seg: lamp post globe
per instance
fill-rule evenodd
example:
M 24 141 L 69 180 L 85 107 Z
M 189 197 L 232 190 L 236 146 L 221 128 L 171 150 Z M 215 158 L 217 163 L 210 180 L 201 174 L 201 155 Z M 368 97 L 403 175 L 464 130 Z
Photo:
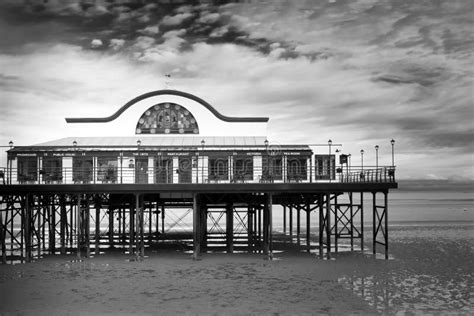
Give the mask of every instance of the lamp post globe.
M 378 169 L 378 155 L 379 145 L 377 145 L 375 146 L 376 154 L 376 169 Z
M 394 167 L 394 148 L 395 140 L 393 139 L 389 142 L 391 143 L 392 153 L 392 167 Z

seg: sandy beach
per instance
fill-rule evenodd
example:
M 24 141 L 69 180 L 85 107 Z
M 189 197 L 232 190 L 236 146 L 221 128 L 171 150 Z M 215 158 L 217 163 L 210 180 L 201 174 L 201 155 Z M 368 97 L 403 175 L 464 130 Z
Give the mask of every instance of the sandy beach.
M 130 261 L 128 256 L 117 253 L 103 255 L 77 262 L 74 256 L 48 256 L 34 263 L 0 266 L 0 311 L 4 314 L 37 315 L 88 315 L 105 314 L 172 315 L 176 314 L 199 315 L 357 315 L 380 314 L 407 315 L 415 314 L 456 315 L 471 315 L 474 311 L 474 275 L 471 263 L 474 262 L 474 249 L 472 245 L 472 225 L 454 226 L 427 226 L 393 227 L 391 234 L 391 260 L 382 260 L 383 256 L 372 257 L 369 250 L 363 253 L 341 252 L 331 260 L 322 260 L 313 253 L 309 254 L 299 251 L 293 246 L 276 241 L 275 247 L 286 251 L 275 253 L 275 260 L 266 262 L 261 254 L 227 254 L 223 253 L 203 254 L 200 261 L 192 261 L 190 254 L 179 251 L 151 251 L 143 262 Z

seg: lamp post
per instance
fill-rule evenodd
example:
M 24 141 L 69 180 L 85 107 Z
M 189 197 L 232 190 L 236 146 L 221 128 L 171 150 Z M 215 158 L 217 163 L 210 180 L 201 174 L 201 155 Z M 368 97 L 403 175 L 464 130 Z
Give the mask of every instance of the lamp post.
M 204 152 L 205 141 L 203 138 L 201 141 L 201 147 L 202 165 L 201 171 L 202 175 L 202 183 L 204 183 L 204 154 L 203 156 Z
M 12 160 L 10 157 L 9 162 L 8 182 L 10 184 L 12 184 Z M 9 144 L 10 149 L 12 149 L 14 144 L 12 140 L 10 140 L 8 144 Z
M 376 169 L 378 169 L 378 154 L 379 146 L 377 145 L 375 146 L 376 154 Z
M 377 182 L 378 179 L 379 172 L 378 169 L 378 154 L 379 146 L 377 145 L 375 146 L 376 154 L 376 167 L 375 176 Z
M 395 140 L 393 139 L 389 142 L 391 143 L 392 153 L 392 167 L 394 167 L 394 148 Z
M 329 153 L 328 164 L 328 171 L 329 177 L 329 181 L 330 183 L 332 179 L 331 168 L 331 152 L 332 140 L 330 140 L 332 139 L 328 140 Z
M 363 166 L 363 160 L 364 150 L 363 149 L 360 151 L 361 155 L 361 168 L 363 174 L 363 168 L 364 164 Z
M 73 162 L 73 167 L 71 171 L 71 173 L 73 184 L 75 181 L 79 181 L 76 179 L 82 177 L 82 171 L 80 170 L 82 167 L 82 165 L 79 165 L 77 169 L 80 169 L 75 171 L 77 172 L 75 172 L 74 164 Z M 77 144 L 78 144 L 76 140 L 74 140 L 72 144 L 73 144 L 73 148 L 76 153 L 78 150 Z M 66 172 L 67 174 L 67 169 Z M 74 155 L 76 155 L 75 153 Z M 74 162 L 74 159 L 73 160 Z
M 136 183 L 140 183 L 141 179 L 140 180 L 141 171 L 140 173 L 141 166 L 139 165 L 141 141 L 139 138 L 137 141 L 137 147 L 138 155 L 135 163 L 136 177 Z
M 270 170 L 270 164 L 268 154 L 268 149 L 269 143 L 268 139 L 265 139 L 264 143 L 265 147 L 265 155 L 263 158 L 265 159 L 266 163 L 266 170 L 263 170 L 263 165 L 264 167 L 263 160 L 262 163 L 262 179 L 265 179 L 265 181 L 269 181 Z

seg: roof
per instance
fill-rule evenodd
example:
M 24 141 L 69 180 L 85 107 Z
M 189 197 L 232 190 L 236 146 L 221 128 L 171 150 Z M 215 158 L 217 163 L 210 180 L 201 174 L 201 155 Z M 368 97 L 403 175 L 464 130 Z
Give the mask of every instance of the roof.
M 134 104 L 148 98 L 160 95 L 173 95 L 182 97 L 187 98 L 199 103 L 212 112 L 215 116 L 223 121 L 228 122 L 268 122 L 269 118 L 267 117 L 231 117 L 225 116 L 220 113 L 211 105 L 207 102 L 200 98 L 192 94 L 176 90 L 158 90 L 143 94 L 133 99 L 128 102 L 117 111 L 109 117 L 91 118 L 66 118 L 66 123 L 92 123 L 109 122 L 114 120 L 123 113 L 123 112 Z
M 206 147 L 211 147 L 215 146 L 224 147 L 242 146 L 253 147 L 265 147 L 265 143 L 266 137 L 230 136 L 152 136 L 138 135 L 131 137 L 69 137 L 23 147 L 72 147 L 75 140 L 78 147 L 136 147 L 139 139 L 141 142 L 141 146 L 163 146 L 167 147 L 182 146 L 194 146 L 201 147 L 203 139 Z M 285 147 L 309 148 L 307 145 L 281 145 Z M 277 147 L 270 141 L 269 147 Z

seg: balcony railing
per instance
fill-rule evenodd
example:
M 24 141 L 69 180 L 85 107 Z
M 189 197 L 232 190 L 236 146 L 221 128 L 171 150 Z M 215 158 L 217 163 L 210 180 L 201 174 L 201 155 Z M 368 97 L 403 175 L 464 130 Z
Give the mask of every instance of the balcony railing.
M 294 168 L 277 168 L 270 170 L 255 167 L 247 169 L 232 169 L 212 168 L 200 166 L 196 167 L 179 169 L 175 168 L 164 168 L 154 167 L 144 168 L 110 167 L 97 169 L 93 168 L 58 168 L 21 170 L 14 168 L 0 168 L 0 185 L 33 184 L 168 184 L 191 183 L 199 184 L 214 183 L 307 183 L 313 182 L 336 183 L 395 183 L 395 167 L 366 167 L 336 168 L 331 172 L 332 176 L 330 179 L 329 173 L 318 173 L 306 167 Z

